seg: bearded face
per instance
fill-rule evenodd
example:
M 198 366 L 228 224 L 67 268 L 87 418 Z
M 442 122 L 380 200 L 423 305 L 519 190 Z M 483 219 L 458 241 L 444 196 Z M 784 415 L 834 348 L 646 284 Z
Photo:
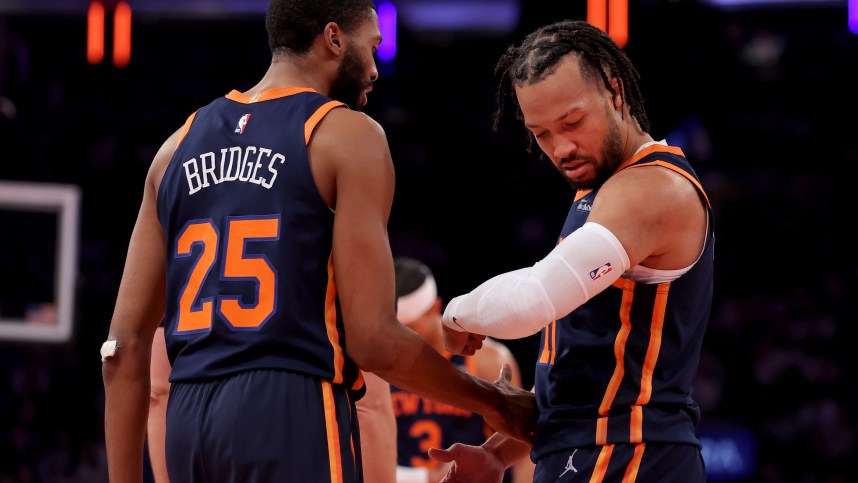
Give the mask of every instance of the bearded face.
M 592 165 L 594 170 L 594 174 L 591 178 L 574 181 L 567 177 L 563 168 L 558 165 L 554 165 L 560 173 L 569 183 L 574 190 L 589 190 L 599 188 L 616 170 L 624 161 L 623 154 L 622 143 L 619 124 L 608 115 L 608 127 L 601 152 L 600 159 L 593 157 L 585 157 Z
M 347 46 L 335 80 L 331 87 L 330 97 L 344 103 L 350 108 L 354 110 L 360 110 L 366 102 L 362 100 L 364 90 L 372 84 L 365 72 L 371 71 L 371 66 L 366 65 L 361 59 L 357 52 L 351 47 Z

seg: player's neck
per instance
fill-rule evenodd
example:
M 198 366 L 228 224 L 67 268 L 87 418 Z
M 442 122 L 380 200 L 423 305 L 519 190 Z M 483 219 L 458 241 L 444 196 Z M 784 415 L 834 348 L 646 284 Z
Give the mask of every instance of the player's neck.
M 251 96 L 273 88 L 299 87 L 310 88 L 320 93 L 327 95 L 330 89 L 330 83 L 321 68 L 306 68 L 302 66 L 303 62 L 297 62 L 285 57 L 280 57 L 273 60 L 263 78 L 253 87 L 245 93 Z

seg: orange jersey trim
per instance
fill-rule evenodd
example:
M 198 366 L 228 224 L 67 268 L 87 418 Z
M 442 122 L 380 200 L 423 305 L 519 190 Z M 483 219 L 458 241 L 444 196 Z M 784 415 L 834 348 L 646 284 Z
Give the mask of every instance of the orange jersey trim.
M 614 445 L 607 445 L 602 447 L 589 482 L 592 483 L 599 483 L 603 482 L 609 465 L 612 452 L 614 448 Z
M 177 149 L 181 143 L 184 138 L 187 134 L 198 111 L 193 112 L 187 119 L 185 123 L 182 127 L 176 145 Z
M 656 161 L 652 162 L 633 166 L 633 168 L 657 165 L 671 170 L 681 175 L 689 180 L 693 184 L 696 186 L 704 198 L 707 204 L 707 206 L 711 207 L 711 204 L 701 184 L 688 173 L 685 171 L 671 164 L 661 161 Z
M 329 101 L 320 107 L 305 123 L 305 143 L 309 143 L 311 137 L 314 130 L 323 117 L 334 108 L 344 106 L 343 102 L 335 101 Z
M 311 88 L 301 87 L 287 87 L 283 88 L 271 88 L 251 97 L 239 91 L 235 90 L 230 91 L 225 97 L 236 102 L 247 104 L 266 101 L 306 92 L 318 92 Z
M 556 321 L 552 321 L 544 330 L 545 334 L 543 347 L 538 362 L 542 364 L 554 363 L 554 346 L 556 342 L 555 338 L 556 336 Z
M 341 384 L 343 380 L 344 357 L 342 351 L 342 347 L 339 342 L 339 333 L 337 327 L 337 317 L 336 300 L 337 290 L 334 274 L 332 253 L 328 262 L 328 284 L 326 293 L 325 308 L 325 322 L 327 334 L 333 350 L 334 364 L 334 374 L 331 382 L 335 384 Z
M 649 403 L 652 392 L 652 383 L 654 368 L 657 362 L 663 337 L 663 327 L 670 283 L 661 283 L 657 288 L 650 329 L 650 338 L 642 370 L 640 385 L 641 391 L 635 405 L 632 410 L 630 438 L 632 443 L 642 443 L 642 406 Z
M 640 466 L 643 454 L 645 450 L 645 443 L 636 445 L 632 459 L 627 468 L 623 478 L 622 483 L 634 483 L 636 479 Z
M 621 327 L 615 340 L 614 347 L 616 366 L 599 409 L 599 413 L 602 417 L 598 418 L 596 430 L 596 445 L 604 445 L 607 441 L 608 417 L 609 411 L 618 391 L 625 374 L 624 358 L 625 352 L 625 347 L 631 328 L 630 312 L 632 307 L 634 282 L 629 280 L 624 289 L 620 310 Z
M 339 433 L 338 424 L 336 416 L 335 403 L 331 383 L 322 380 L 322 387 L 328 447 L 328 454 L 330 473 L 330 479 L 331 483 L 343 483 L 343 477 L 339 438 Z

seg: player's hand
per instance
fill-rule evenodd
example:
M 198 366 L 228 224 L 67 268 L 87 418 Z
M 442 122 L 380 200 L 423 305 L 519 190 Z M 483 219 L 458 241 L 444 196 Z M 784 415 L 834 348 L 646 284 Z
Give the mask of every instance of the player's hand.
M 485 335 L 474 334 L 466 332 L 461 332 L 445 326 L 443 328 L 445 346 L 446 350 L 454 354 L 470 356 L 482 347 Z
M 442 322 L 444 329 L 444 340 L 447 351 L 456 354 L 470 356 L 480 349 L 486 336 L 467 332 L 457 320 L 458 306 L 464 296 L 459 296 L 453 298 L 447 305 L 442 315 Z
M 503 464 L 491 453 L 481 446 L 472 446 L 459 443 L 455 443 L 446 449 L 430 448 L 428 453 L 431 458 L 439 462 L 448 463 L 452 462 L 446 475 L 439 483 L 498 483 L 502 482 L 505 468 Z
M 494 383 L 504 397 L 498 414 L 484 416 L 485 421 L 494 430 L 513 438 L 533 444 L 533 437 L 538 417 L 538 411 L 534 393 L 515 386 L 511 384 L 512 371 L 509 363 L 503 363 L 499 377 Z

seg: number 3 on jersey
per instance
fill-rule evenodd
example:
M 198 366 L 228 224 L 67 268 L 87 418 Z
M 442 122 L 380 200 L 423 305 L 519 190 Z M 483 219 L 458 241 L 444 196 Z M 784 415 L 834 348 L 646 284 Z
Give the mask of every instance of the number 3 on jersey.
M 225 321 L 236 329 L 257 329 L 274 313 L 277 276 L 265 255 L 246 253 L 247 242 L 275 241 L 279 238 L 280 216 L 262 217 L 233 217 L 228 219 L 226 233 L 225 256 L 217 257 L 220 246 L 220 234 L 211 220 L 193 222 L 187 225 L 177 239 L 175 257 L 185 257 L 193 255 L 195 244 L 201 247 L 185 287 L 180 294 L 177 333 L 210 330 L 212 326 L 214 303 Z M 256 281 L 256 305 L 242 305 L 239 296 L 222 295 L 217 298 L 200 293 L 205 281 L 219 257 L 222 261 L 220 277 L 224 280 Z

